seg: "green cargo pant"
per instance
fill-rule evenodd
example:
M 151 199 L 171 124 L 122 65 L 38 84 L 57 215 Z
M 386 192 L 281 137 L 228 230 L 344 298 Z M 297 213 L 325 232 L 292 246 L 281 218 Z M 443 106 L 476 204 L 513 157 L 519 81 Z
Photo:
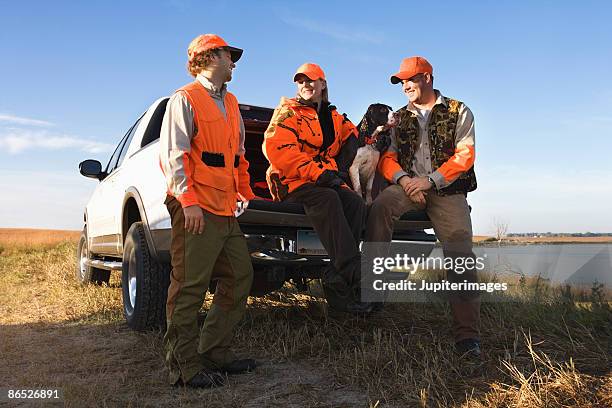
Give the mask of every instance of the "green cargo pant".
M 180 378 L 185 383 L 203 368 L 217 369 L 235 359 L 230 347 L 234 328 L 244 315 L 246 301 L 252 284 L 253 270 L 245 238 L 235 217 L 220 216 L 204 211 L 205 228 L 203 234 L 193 234 L 184 230 L 184 215 L 181 205 L 175 198 L 168 196 L 165 202 L 171 217 L 172 229 L 171 254 L 172 260 L 172 271 L 166 308 L 167 324 L 167 331 L 164 338 L 164 345 L 170 383 L 175 384 Z M 198 331 L 198 314 L 211 281 L 217 282 L 212 306 L 207 314 L 203 327 Z

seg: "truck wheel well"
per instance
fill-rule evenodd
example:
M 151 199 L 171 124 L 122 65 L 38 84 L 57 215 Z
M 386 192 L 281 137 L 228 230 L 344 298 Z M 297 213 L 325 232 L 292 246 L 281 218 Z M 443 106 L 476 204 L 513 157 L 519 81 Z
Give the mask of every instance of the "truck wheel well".
M 126 201 L 123 213 L 123 226 L 122 233 L 123 237 L 123 242 L 125 242 L 126 236 L 129 229 L 134 222 L 142 221 L 141 218 L 138 206 L 135 199 L 131 198 Z

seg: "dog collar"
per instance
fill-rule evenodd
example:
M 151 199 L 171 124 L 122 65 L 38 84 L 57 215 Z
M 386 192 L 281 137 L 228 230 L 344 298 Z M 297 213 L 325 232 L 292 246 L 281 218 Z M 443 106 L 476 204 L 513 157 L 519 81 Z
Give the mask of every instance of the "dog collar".
M 375 137 L 370 136 L 366 136 L 365 140 L 365 144 L 368 145 L 374 144 L 377 140 L 377 138 Z

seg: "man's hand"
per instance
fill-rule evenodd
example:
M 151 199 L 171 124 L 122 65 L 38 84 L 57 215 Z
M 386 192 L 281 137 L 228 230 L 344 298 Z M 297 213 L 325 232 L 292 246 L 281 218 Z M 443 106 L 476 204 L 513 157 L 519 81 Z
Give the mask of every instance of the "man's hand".
M 234 214 L 236 218 L 243 214 L 246 209 L 248 208 L 249 202 L 242 194 L 238 192 L 237 195 L 237 202 L 236 209 Z
M 398 181 L 398 184 L 403 188 L 407 195 L 408 195 L 407 191 L 408 187 L 408 183 L 412 180 L 410 177 L 405 175 L 406 176 L 402 176 Z
M 339 176 L 338 171 L 329 170 L 325 170 L 318 178 L 315 183 L 317 186 L 326 187 L 337 189 L 342 186 L 344 182 Z
M 407 195 L 411 196 L 415 193 L 422 191 L 427 191 L 432 188 L 432 185 L 427 177 L 416 177 L 411 179 L 407 177 L 402 177 L 401 181 L 408 178 L 408 181 L 403 182 L 402 186 Z
M 183 209 L 185 221 L 185 229 L 189 232 L 196 234 L 202 234 L 204 230 L 205 225 L 203 212 L 201 208 L 197 205 L 191 205 L 193 206 L 184 207 Z
M 416 204 L 423 208 L 426 207 L 426 201 L 425 197 L 426 193 L 422 191 L 419 191 L 415 193 L 409 196 L 408 196 L 411 201 Z
M 421 206 L 426 207 L 426 202 L 425 197 L 426 193 L 421 190 L 411 192 L 411 187 L 418 178 L 411 178 L 408 176 L 403 176 L 398 180 L 398 184 L 402 187 L 404 191 L 411 201 Z M 428 185 L 431 186 L 426 177 L 425 179 Z

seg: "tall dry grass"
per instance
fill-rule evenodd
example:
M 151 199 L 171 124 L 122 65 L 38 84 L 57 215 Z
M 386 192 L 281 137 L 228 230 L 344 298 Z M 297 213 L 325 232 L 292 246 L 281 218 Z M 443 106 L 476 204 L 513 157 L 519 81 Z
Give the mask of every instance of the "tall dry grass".
M 545 294 L 533 285 L 517 286 L 508 298 L 482 304 L 482 322 L 484 358 L 479 362 L 462 359 L 453 352 L 449 307 L 444 303 L 391 304 L 382 312 L 367 318 L 330 314 L 315 287 L 309 295 L 288 288 L 262 298 L 250 298 L 247 313 L 236 334 L 236 350 L 264 363 L 253 373 L 229 378 L 229 385 L 220 389 L 199 391 L 170 388 L 166 383 L 161 343 L 162 333 L 135 333 L 126 327 L 122 314 L 119 276 L 113 274 L 109 287 L 79 286 L 74 278 L 75 242 L 46 247 L 11 248 L 0 256 L 0 387 L 62 387 L 66 406 L 205 406 L 342 407 L 346 406 L 437 407 L 612 407 L 612 314 L 607 303 L 597 301 L 577 304 L 552 287 Z
M 32 248 L 40 248 L 42 247 L 49 248 L 63 242 L 72 242 L 78 240 L 81 231 L 59 230 L 29 229 L 25 228 L 0 228 L 0 254 L 8 250 L 26 250 Z

